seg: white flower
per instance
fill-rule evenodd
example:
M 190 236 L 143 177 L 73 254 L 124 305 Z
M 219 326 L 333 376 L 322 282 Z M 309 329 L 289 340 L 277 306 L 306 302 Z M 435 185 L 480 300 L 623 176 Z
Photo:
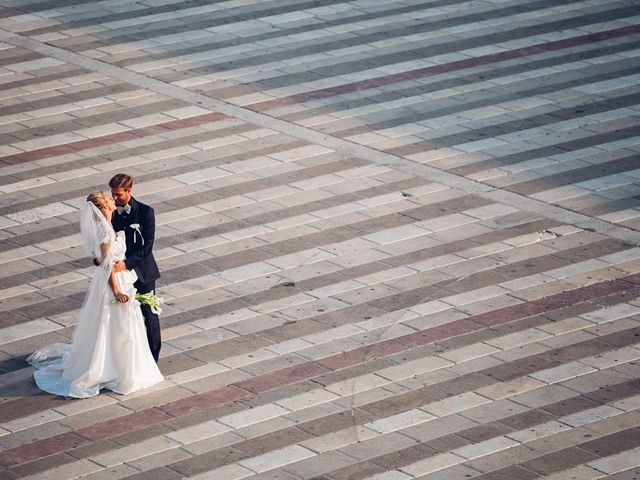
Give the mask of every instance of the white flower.
M 135 292 L 135 288 L 132 292 L 127 292 L 130 301 L 136 302 L 140 304 L 145 304 L 150 306 L 152 312 L 156 314 L 161 314 L 163 309 L 159 306 L 164 303 L 164 299 L 162 297 L 158 297 L 153 290 L 150 292 L 144 294 Z M 118 303 L 118 299 L 112 299 L 111 302 L 113 304 Z
M 138 223 L 135 223 L 130 225 L 130 226 L 134 231 L 134 243 L 136 243 L 136 238 L 137 240 L 136 233 L 140 235 L 142 241 L 142 245 L 144 245 L 144 239 L 140 230 L 140 226 Z

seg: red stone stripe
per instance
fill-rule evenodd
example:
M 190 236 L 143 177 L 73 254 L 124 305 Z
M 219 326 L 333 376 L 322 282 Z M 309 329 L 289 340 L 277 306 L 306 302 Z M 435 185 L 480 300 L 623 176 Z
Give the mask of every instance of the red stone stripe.
M 79 429 L 75 433 L 90 441 L 96 441 L 130 432 L 130 431 L 142 428 L 171 419 L 172 417 L 156 407 L 106 421 L 87 427 Z
M 231 385 L 214 390 L 194 395 L 189 397 L 174 401 L 159 407 L 159 409 L 174 417 L 180 416 L 204 410 L 204 409 L 222 404 L 250 396 L 249 392 Z
M 631 283 L 635 285 L 640 285 L 640 273 L 635 273 L 637 274 L 634 274 L 624 277 L 623 278 L 624 281 Z
M 396 338 L 396 341 L 407 347 L 412 348 L 424 345 L 446 339 L 480 330 L 485 327 L 466 319 L 462 319 L 425 330 L 409 334 Z
M 285 385 L 291 384 L 330 372 L 329 369 L 312 362 L 308 362 L 251 378 L 247 380 L 236 383 L 235 385 L 243 389 L 256 394 L 264 392 Z
M 149 136 L 159 133 L 168 131 L 181 129 L 221 120 L 227 117 L 217 113 L 208 113 L 202 115 L 171 121 L 151 126 L 106 135 L 89 139 L 76 141 L 61 145 L 52 146 L 6 156 L 0 158 L 0 162 L 12 165 L 75 152 Z
M 317 361 L 317 363 L 329 369 L 334 370 L 345 368 L 364 362 L 401 352 L 407 349 L 406 345 L 393 340 L 389 340 L 343 352 Z
M 626 290 L 633 288 L 632 283 L 625 280 L 626 276 L 619 279 L 597 283 L 572 290 L 563 292 L 553 295 L 521 304 L 511 306 L 482 314 L 468 319 L 483 326 L 491 326 L 526 317 L 535 315 L 566 306 Z
M 245 107 L 255 111 L 261 112 L 280 107 L 305 102 L 382 86 L 438 74 L 445 73 L 537 54 L 591 43 L 633 34 L 640 32 L 640 25 L 631 25 L 615 29 L 549 42 L 481 56 L 413 70 L 349 83 L 298 94 L 287 97 L 250 104 Z
M 74 433 L 68 432 L 59 435 L 27 444 L 14 448 L 0 452 L 0 466 L 7 467 L 16 465 L 81 446 L 90 442 L 86 439 Z
M 330 371 L 353 366 L 365 361 L 383 357 L 395 353 L 449 338 L 517 320 L 565 306 L 636 288 L 640 281 L 640 274 L 635 274 L 617 279 L 597 283 L 537 300 L 484 313 L 392 339 L 382 341 L 374 345 L 367 345 L 344 353 L 336 354 L 314 362 L 309 362 L 254 377 L 238 383 L 174 401 L 159 407 L 155 407 L 81 429 L 74 433 L 67 433 L 14 448 L 0 453 L 0 465 L 5 467 L 30 461 L 74 448 L 85 443 L 108 438 L 138 429 L 176 417 L 204 410 L 210 407 L 247 397 L 280 387 L 316 377 Z

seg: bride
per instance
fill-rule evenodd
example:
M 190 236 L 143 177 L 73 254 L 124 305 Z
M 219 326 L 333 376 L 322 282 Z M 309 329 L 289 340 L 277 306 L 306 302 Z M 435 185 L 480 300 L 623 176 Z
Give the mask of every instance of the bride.
M 115 273 L 111 267 L 115 261 L 124 259 L 126 249 L 124 231 L 115 233 L 111 225 L 111 216 L 116 207 L 114 202 L 105 192 L 92 192 L 81 210 L 80 228 L 85 249 L 89 255 L 99 260 L 100 264 L 93 275 L 81 309 L 78 323 L 74 332 L 71 344 L 54 344 L 37 351 L 28 357 L 27 361 L 35 367 L 34 378 L 37 385 L 41 390 L 65 397 L 84 398 L 97 395 L 101 389 L 108 389 L 123 395 L 157 384 L 164 379 L 153 358 L 148 345 L 143 317 L 138 303 L 135 299 L 135 289 L 133 285 L 137 278 L 135 272 L 130 269 Z

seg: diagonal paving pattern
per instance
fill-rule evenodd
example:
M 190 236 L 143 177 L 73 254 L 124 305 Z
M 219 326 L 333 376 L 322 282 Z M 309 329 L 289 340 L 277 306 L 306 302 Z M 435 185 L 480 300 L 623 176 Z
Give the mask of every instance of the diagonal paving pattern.
M 403 480 L 408 479 L 632 479 L 640 475 L 640 170 L 639 149 L 640 23 L 637 2 L 484 0 L 336 1 L 66 1 L 6 0 L 0 10 L 0 479 L 45 479 Z M 88 191 L 99 189 L 119 170 L 136 176 L 135 195 L 154 207 L 157 217 L 156 254 L 163 275 L 159 288 L 167 303 L 162 319 L 164 344 L 159 364 L 168 381 L 128 397 L 106 392 L 85 401 L 67 401 L 39 393 L 23 360 L 37 347 L 70 339 L 92 268 L 80 248 L 79 208 Z

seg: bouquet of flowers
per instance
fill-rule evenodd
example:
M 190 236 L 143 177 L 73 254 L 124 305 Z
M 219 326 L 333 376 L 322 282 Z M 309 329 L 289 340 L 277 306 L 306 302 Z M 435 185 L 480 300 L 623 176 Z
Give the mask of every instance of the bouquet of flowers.
M 162 310 L 160 306 L 164 301 L 162 297 L 158 297 L 153 290 L 145 294 L 140 293 L 136 293 L 134 297 L 140 304 L 149 305 L 152 312 L 156 314 L 161 314 Z M 118 303 L 118 300 L 114 298 L 110 303 Z

